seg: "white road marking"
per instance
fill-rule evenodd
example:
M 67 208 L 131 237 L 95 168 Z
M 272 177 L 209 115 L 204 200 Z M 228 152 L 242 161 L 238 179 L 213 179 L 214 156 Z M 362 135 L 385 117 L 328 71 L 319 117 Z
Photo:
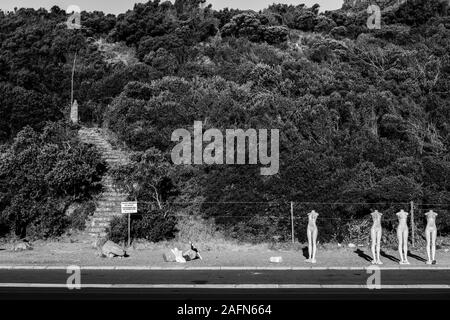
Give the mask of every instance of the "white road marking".
M 81 270 L 132 270 L 143 271 L 147 270 L 174 271 L 198 271 L 205 270 L 203 271 L 223 270 L 262 271 L 260 270 L 271 271 L 312 271 L 335 270 L 368 270 L 371 266 L 363 267 L 180 267 L 168 267 L 138 266 L 80 266 Z M 381 266 L 379 270 L 422 270 L 426 271 L 435 270 L 450 270 L 450 266 L 393 266 L 385 267 Z M 68 266 L 16 266 L 0 265 L 0 270 L 66 270 Z
M 81 289 L 93 288 L 128 289 L 365 289 L 369 290 L 366 285 L 341 285 L 307 284 L 82 284 Z M 0 288 L 67 288 L 67 284 L 37 283 L 0 283 Z M 450 285 L 436 285 L 419 284 L 415 285 L 381 285 L 381 289 L 450 289 Z

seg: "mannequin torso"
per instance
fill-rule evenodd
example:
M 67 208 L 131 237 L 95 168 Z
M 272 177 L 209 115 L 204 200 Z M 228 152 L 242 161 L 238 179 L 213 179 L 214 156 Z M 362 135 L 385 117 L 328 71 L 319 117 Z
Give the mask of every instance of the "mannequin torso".
M 435 224 L 437 214 L 433 211 L 430 211 L 425 214 L 427 218 L 427 223 L 426 230 L 430 231 L 435 230 L 436 230 L 436 222 Z
M 372 212 L 371 215 L 373 220 L 373 224 L 372 229 L 375 230 L 380 230 L 381 228 L 381 221 L 382 213 L 381 213 L 376 210 L 377 211 Z
M 399 222 L 397 230 L 401 231 L 406 230 L 408 230 L 407 222 L 408 212 L 406 212 L 403 210 L 402 210 L 396 214 L 398 218 Z

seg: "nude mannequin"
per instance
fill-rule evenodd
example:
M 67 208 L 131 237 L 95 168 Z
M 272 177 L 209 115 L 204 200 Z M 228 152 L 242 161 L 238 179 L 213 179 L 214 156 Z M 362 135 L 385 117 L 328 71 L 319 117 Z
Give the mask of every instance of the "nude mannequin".
M 371 213 L 371 214 L 373 221 L 373 225 L 371 229 L 371 242 L 372 244 L 371 249 L 373 258 L 372 263 L 372 264 L 376 264 L 380 265 L 383 264 L 380 259 L 380 245 L 382 233 L 381 221 L 382 213 L 381 213 L 377 210 Z
M 309 259 L 306 260 L 306 262 L 316 263 L 316 247 L 318 230 L 316 225 L 316 221 L 319 214 L 315 211 L 314 210 L 309 213 L 308 214 L 308 224 L 307 231 L 308 243 L 308 247 Z
M 437 229 L 435 221 L 437 215 L 438 214 L 431 210 L 429 212 L 425 213 L 425 214 L 427 218 L 427 225 L 425 231 L 427 243 L 427 249 L 426 247 L 428 259 L 427 264 L 436 264 L 435 256 L 436 250 L 436 243 Z
M 408 259 L 407 261 L 408 247 L 407 249 L 408 241 L 408 236 L 409 232 L 407 222 L 408 212 L 406 212 L 402 209 L 401 211 L 396 214 L 398 218 L 399 222 L 397 229 L 397 234 L 399 245 L 398 249 L 400 257 L 400 264 L 409 264 Z

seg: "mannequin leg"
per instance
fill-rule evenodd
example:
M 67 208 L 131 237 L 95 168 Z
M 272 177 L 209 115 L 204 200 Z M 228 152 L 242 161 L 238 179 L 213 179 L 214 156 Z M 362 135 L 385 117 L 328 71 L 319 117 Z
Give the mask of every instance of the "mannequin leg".
M 432 260 L 431 255 L 431 232 L 428 230 L 426 230 L 426 248 L 428 260 L 427 259 L 427 264 L 431 264 Z
M 377 261 L 376 249 L 377 239 L 377 232 L 373 229 L 371 229 L 371 249 L 373 260 L 372 259 L 372 264 L 375 264 Z
M 408 261 L 408 235 L 409 233 L 407 229 L 405 231 L 404 229 L 403 236 L 404 236 L 403 243 L 404 249 L 403 247 L 404 260 L 406 263 L 410 263 Z
M 437 234 L 437 230 L 433 230 L 431 234 L 432 246 L 432 260 L 435 261 L 436 259 L 435 260 L 436 252 L 436 242 Z
M 377 259 L 377 264 L 382 264 L 380 257 L 381 243 L 382 230 L 378 230 L 377 235 L 377 245 L 376 249 Z
M 313 243 L 313 248 L 312 261 L 310 262 L 315 263 L 316 263 L 316 259 L 317 243 L 317 236 L 318 232 L 316 228 L 312 233 Z
M 398 250 L 400 258 L 400 263 L 403 263 L 404 261 L 402 250 L 403 246 L 403 238 L 402 233 L 399 229 L 397 232 L 398 244 Z
M 307 230 L 308 246 L 308 257 L 307 261 L 309 262 L 311 260 L 312 256 L 312 237 L 311 230 L 309 229 Z

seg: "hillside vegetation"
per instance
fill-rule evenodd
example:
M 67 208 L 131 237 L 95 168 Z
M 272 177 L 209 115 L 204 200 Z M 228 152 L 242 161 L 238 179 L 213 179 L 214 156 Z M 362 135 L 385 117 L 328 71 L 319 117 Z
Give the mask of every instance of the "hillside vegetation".
M 0 206 L 3 230 L 19 232 L 13 223 L 25 213 L 30 229 L 44 216 L 51 215 L 51 219 L 63 219 L 65 213 L 44 207 L 40 212 L 18 210 L 16 204 L 37 201 L 32 190 L 25 192 L 11 176 L 13 162 L 22 169 L 29 184 L 42 183 L 34 178 L 51 169 L 22 166 L 23 148 L 29 148 L 46 130 L 47 122 L 66 119 L 68 112 L 72 63 L 77 54 L 74 94 L 80 106 L 81 121 L 85 124 L 95 123 L 111 129 L 134 156 L 127 167 L 113 169 L 118 186 L 132 191 L 130 198 L 141 201 L 140 213 L 179 219 L 178 227 L 170 223 L 171 228 L 185 229 L 191 215 L 213 222 L 212 232 L 219 230 L 229 237 L 247 241 L 267 241 L 278 235 L 282 240 L 290 237 L 290 201 L 295 201 L 296 229 L 298 239 L 304 240 L 305 213 L 313 208 L 320 213 L 321 241 L 344 240 L 374 207 L 385 213 L 385 227 L 392 231 L 396 224 L 393 213 L 415 201 L 419 227 L 423 227 L 423 213 L 431 207 L 439 213 L 439 233 L 445 236 L 450 230 L 450 18 L 438 0 L 407 1 L 394 10 L 383 11 L 381 29 L 369 30 L 366 25 L 367 11 L 346 5 L 342 10 L 320 13 L 317 5 L 312 7 L 275 4 L 259 12 L 226 9 L 218 11 L 210 6 L 201 6 L 202 0 L 176 0 L 174 4 L 155 0 L 135 5 L 134 9 L 117 16 L 82 12 L 82 30 L 66 29 L 66 12 L 54 6 L 50 11 L 26 9 L 0 14 L 0 139 L 3 143 L 0 167 Z M 280 129 L 280 170 L 276 176 L 261 176 L 258 165 L 218 165 L 174 166 L 170 160 L 171 134 L 177 128 L 192 129 L 194 121 L 203 121 L 203 129 Z M 71 180 L 74 187 L 88 180 L 94 182 L 102 171 L 90 151 L 68 136 L 62 138 L 75 144 L 86 172 L 81 180 Z M 174 234 L 160 218 L 139 222 L 158 240 Z M 91 198 L 95 191 L 64 191 L 64 185 L 59 189 L 70 202 Z M 48 204 L 62 198 L 60 192 L 40 195 Z M 112 229 L 124 230 L 121 220 L 114 222 Z M 69 176 L 78 167 L 70 166 L 71 170 L 58 171 Z M 70 154 L 55 158 L 56 166 Z M 42 158 L 33 157 L 28 159 L 30 166 Z M 160 223 L 162 234 L 154 234 Z M 46 176 L 52 185 L 52 172 Z M 57 145 L 63 153 L 65 143 Z

